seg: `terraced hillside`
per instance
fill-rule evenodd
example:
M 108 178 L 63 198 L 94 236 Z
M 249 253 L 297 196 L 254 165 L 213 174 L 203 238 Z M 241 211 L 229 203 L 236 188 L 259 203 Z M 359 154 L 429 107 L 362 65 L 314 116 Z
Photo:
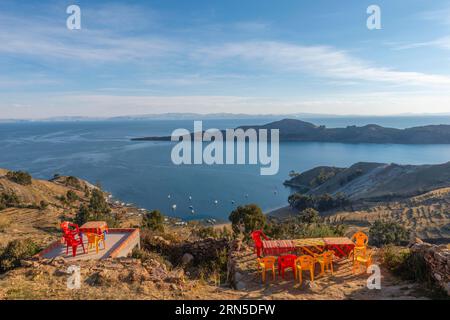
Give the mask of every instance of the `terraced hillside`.
M 373 204 L 363 204 L 351 212 L 340 212 L 333 215 L 329 218 L 336 219 L 344 218 L 347 224 L 362 226 L 369 226 L 369 224 L 379 219 L 393 220 L 399 222 L 411 231 L 413 236 L 432 242 L 449 242 L 450 238 L 450 188 L 440 188 L 421 195 L 401 200 L 383 203 Z

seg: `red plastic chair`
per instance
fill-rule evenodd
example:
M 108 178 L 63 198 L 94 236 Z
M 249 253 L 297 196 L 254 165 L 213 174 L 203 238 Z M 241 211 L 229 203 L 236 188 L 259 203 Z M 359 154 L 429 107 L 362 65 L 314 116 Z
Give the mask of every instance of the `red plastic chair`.
M 262 236 L 265 240 L 269 240 L 269 239 L 264 233 L 262 230 L 256 230 L 251 233 L 251 236 L 254 242 L 255 248 L 255 252 L 257 256 L 257 257 L 261 257 L 262 247 L 262 242 L 261 238 Z
M 297 258 L 297 256 L 293 254 L 289 254 L 287 255 L 283 255 L 278 257 L 278 269 L 279 273 L 284 280 L 285 269 L 286 269 L 290 268 L 293 272 L 294 276 L 294 279 L 296 279 L 296 264 L 295 262 Z
M 63 237 L 66 244 L 66 255 L 68 255 L 69 246 L 70 247 L 72 247 L 72 254 L 75 258 L 78 246 L 79 245 L 81 245 L 83 249 L 83 253 L 86 253 L 81 234 L 78 225 L 73 223 L 68 222 L 65 222 L 61 223 L 61 228 L 63 232 Z

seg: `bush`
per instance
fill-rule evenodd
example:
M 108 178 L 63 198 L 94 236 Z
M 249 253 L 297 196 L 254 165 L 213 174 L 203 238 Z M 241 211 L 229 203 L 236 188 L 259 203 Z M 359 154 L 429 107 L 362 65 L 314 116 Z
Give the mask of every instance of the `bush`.
M 39 252 L 39 246 L 29 239 L 23 240 L 14 240 L 8 243 L 6 247 L 0 254 L 0 274 L 20 266 L 20 260 L 29 258 Z
M 18 207 L 20 204 L 19 198 L 18 197 L 14 191 L 10 191 L 9 193 L 1 193 L 0 196 L 0 210 L 11 207 Z
M 6 176 L 9 180 L 18 184 L 24 185 L 28 185 L 32 184 L 32 178 L 30 174 L 26 172 L 22 171 L 9 171 L 6 175 Z
M 299 215 L 299 221 L 303 223 L 315 223 L 319 222 L 320 218 L 319 212 L 314 209 L 310 208 L 303 210 Z
M 370 244 L 378 247 L 391 244 L 396 245 L 400 245 L 406 243 L 409 239 L 409 231 L 399 224 L 393 221 L 377 220 L 370 226 L 369 233 Z
M 240 206 L 230 213 L 229 220 L 231 221 L 232 225 L 233 232 L 237 235 L 243 232 L 245 239 L 249 239 L 250 235 L 252 231 L 264 228 L 266 224 L 266 218 L 261 209 L 257 205 L 253 204 L 251 204 L 244 206 Z
M 199 227 L 194 229 L 193 231 L 194 235 L 201 239 L 212 238 L 219 238 L 219 235 L 217 231 L 211 226 L 201 226 Z
M 48 206 L 49 205 L 48 202 L 44 201 L 46 200 L 41 200 L 39 204 L 39 209 L 41 210 L 45 210 Z
M 71 187 L 78 189 L 82 188 L 81 187 L 81 184 L 78 178 L 77 178 L 73 176 L 68 176 L 65 180 L 65 185 Z
M 333 209 L 342 208 L 351 204 L 350 200 L 342 193 L 338 193 L 334 197 L 329 194 L 323 194 L 318 196 L 306 195 L 299 193 L 293 193 L 288 198 L 288 202 L 291 207 L 300 211 L 310 208 L 313 208 L 320 211 L 325 211 Z
M 70 190 L 68 192 L 67 190 L 66 197 L 67 201 L 70 203 L 77 201 L 79 198 L 78 196 L 74 191 Z
M 315 216 L 314 211 L 308 210 L 308 214 L 305 216 L 299 215 L 301 216 L 281 220 L 275 219 L 271 219 L 265 229 L 265 233 L 272 238 L 285 239 L 313 238 L 320 237 L 337 237 L 344 236 L 347 227 L 341 223 L 333 223 L 327 222 L 320 217 Z
M 157 231 L 164 232 L 164 218 L 160 211 L 156 210 L 152 210 L 154 211 L 149 212 L 144 215 L 142 223 L 142 227 L 147 228 L 153 231 Z

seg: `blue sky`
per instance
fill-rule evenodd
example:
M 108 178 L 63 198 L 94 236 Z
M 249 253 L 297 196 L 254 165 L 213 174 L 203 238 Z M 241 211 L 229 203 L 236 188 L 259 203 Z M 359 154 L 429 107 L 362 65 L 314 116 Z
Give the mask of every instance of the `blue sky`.
M 87 1 L 15 1 L 3 0 L 0 4 L 0 118 L 43 118 L 57 116 L 109 116 L 177 112 L 217 113 L 222 112 L 259 114 L 284 113 L 371 114 L 432 113 L 450 113 L 450 1 L 405 0 L 373 1 L 357 0 L 338 1 L 260 0 L 231 0 Z M 66 25 L 66 9 L 71 3 L 81 7 L 81 30 L 67 30 Z M 367 6 L 375 4 L 381 8 L 382 30 L 367 30 Z

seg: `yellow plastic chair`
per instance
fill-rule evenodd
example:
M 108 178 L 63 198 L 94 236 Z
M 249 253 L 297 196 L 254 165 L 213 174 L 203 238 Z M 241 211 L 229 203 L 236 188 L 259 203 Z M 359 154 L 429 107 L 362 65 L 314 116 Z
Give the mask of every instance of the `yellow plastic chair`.
M 315 261 L 314 257 L 307 255 L 303 255 L 299 257 L 298 257 L 295 262 L 299 283 L 301 284 L 303 279 L 302 278 L 302 272 L 305 271 L 309 271 L 310 273 L 310 277 L 311 281 L 314 281 L 314 271 Z
M 361 272 L 361 267 L 362 265 L 366 267 L 366 270 L 372 263 L 372 258 L 373 252 L 368 252 L 364 249 L 356 249 L 355 247 L 354 251 L 353 262 L 353 267 L 352 271 L 354 274 L 357 269 Z
M 88 240 L 87 252 L 88 254 L 89 249 L 95 247 L 97 255 L 99 251 L 99 245 L 101 241 L 103 244 L 103 248 L 105 249 L 106 247 L 104 235 L 102 232 L 102 234 L 90 233 L 84 233 Z
M 275 280 L 275 264 L 277 260 L 277 258 L 272 256 L 266 256 L 268 257 L 259 258 L 257 259 L 258 267 L 258 272 L 261 272 L 262 278 L 262 282 L 265 283 L 266 281 L 266 271 L 271 270 L 273 276 L 273 280 Z
M 321 275 L 323 275 L 326 271 L 330 270 L 332 275 L 334 271 L 333 268 L 333 262 L 334 252 L 332 251 L 327 251 L 321 254 L 315 254 L 315 262 L 320 264 L 321 268 Z

